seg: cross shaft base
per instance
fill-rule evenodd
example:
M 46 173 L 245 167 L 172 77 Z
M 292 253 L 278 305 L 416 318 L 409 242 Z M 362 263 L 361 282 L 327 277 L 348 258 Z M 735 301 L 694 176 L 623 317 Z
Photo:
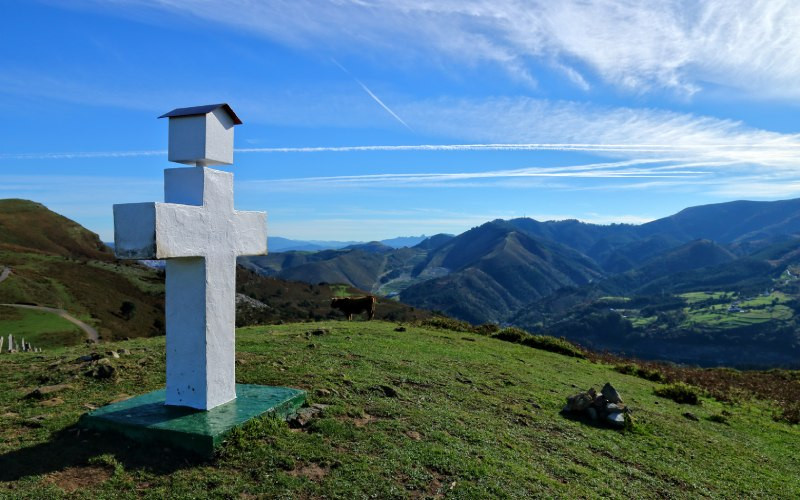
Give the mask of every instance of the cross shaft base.
M 306 400 L 306 392 L 298 389 L 244 384 L 236 384 L 236 399 L 207 411 L 165 405 L 165 390 L 160 390 L 108 405 L 83 415 L 79 424 L 85 428 L 120 433 L 131 439 L 184 449 L 205 456 L 211 456 L 230 431 L 259 416 L 271 414 L 283 420 L 295 413 Z

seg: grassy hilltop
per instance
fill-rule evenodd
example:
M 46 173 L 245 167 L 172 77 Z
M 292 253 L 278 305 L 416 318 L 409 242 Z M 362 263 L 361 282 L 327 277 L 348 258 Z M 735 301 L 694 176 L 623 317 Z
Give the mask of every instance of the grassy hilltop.
M 115 377 L 103 381 L 84 375 L 92 365 L 75 359 L 89 352 L 85 346 L 3 357 L 0 370 L 0 496 L 54 498 L 70 494 L 77 498 L 146 497 L 304 498 L 325 496 L 344 498 L 458 497 L 465 498 L 552 496 L 569 497 L 799 497 L 800 427 L 772 420 L 777 409 L 770 403 L 739 395 L 737 403 L 722 403 L 702 394 L 700 406 L 681 405 L 653 393 L 664 385 L 617 372 L 612 366 L 569 357 L 467 332 L 408 326 L 406 331 L 395 331 L 395 322 L 327 322 L 244 328 L 237 331 L 237 382 L 307 388 L 312 402 L 328 405 L 304 430 L 290 429 L 287 424 L 264 418 L 233 434 L 212 461 L 199 461 L 172 451 L 133 444 L 121 438 L 80 433 L 74 423 L 90 408 L 161 387 L 164 383 L 164 338 L 152 338 L 105 344 L 102 348 L 131 351 L 105 362 L 115 367 Z M 634 430 L 620 431 L 565 418 L 559 412 L 567 396 L 609 381 L 617 388 L 634 412 Z M 39 385 L 69 384 L 38 399 L 24 397 Z M 318 327 L 330 330 L 322 335 L 305 335 Z M 682 416 L 691 411 L 697 421 Z

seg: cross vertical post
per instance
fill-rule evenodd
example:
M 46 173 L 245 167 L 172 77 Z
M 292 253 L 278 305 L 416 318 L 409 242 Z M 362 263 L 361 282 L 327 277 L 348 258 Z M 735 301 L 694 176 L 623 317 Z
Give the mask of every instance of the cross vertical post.
M 234 211 L 233 188 L 233 174 L 201 166 L 211 163 L 224 163 L 224 159 L 213 160 L 205 151 L 202 158 L 193 158 L 197 167 L 166 169 L 164 173 L 164 203 L 145 203 L 114 205 L 115 251 L 118 257 L 136 259 L 166 259 L 166 297 L 167 371 L 166 404 L 207 410 L 236 399 L 235 370 L 235 280 L 237 255 L 266 255 L 266 213 Z M 234 121 L 223 112 L 219 121 L 232 126 Z M 216 119 L 216 109 L 207 112 L 206 118 Z M 180 162 L 187 163 L 192 155 L 182 154 Z M 210 139 L 205 134 L 206 148 Z M 192 120 L 199 115 L 191 114 Z

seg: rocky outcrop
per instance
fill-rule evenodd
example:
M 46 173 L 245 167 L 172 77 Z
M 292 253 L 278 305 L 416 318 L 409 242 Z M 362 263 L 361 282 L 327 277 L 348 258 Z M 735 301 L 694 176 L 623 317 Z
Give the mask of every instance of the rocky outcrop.
M 567 397 L 567 405 L 562 409 L 562 413 L 585 418 L 600 424 L 606 424 L 620 428 L 632 425 L 632 420 L 630 416 L 630 409 L 624 404 L 619 392 L 609 383 L 605 383 L 599 394 L 593 387 L 586 391 Z

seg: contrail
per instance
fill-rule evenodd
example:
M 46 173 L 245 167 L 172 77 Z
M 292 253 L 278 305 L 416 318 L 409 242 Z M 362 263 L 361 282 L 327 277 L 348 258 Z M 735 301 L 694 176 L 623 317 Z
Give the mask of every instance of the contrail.
M 514 169 L 474 172 L 444 173 L 396 173 L 330 176 L 276 179 L 265 181 L 249 181 L 251 185 L 283 183 L 326 183 L 330 184 L 361 183 L 407 184 L 414 183 L 459 181 L 485 179 L 539 177 L 604 178 L 691 178 L 711 174 L 706 170 L 691 170 L 686 167 L 704 166 L 709 167 L 719 166 L 720 163 L 709 162 L 705 164 L 685 163 L 663 166 L 648 166 L 664 162 L 659 160 L 634 160 L 628 161 L 557 167 L 533 167 Z
M 391 152 L 417 151 L 564 151 L 611 153 L 669 153 L 684 152 L 701 153 L 738 152 L 742 153 L 755 152 L 761 154 L 776 152 L 794 158 L 800 155 L 800 143 L 787 143 L 769 143 L 737 144 L 589 144 L 539 143 L 519 144 L 515 143 L 479 144 L 379 145 L 359 146 L 297 147 L 245 148 L 235 148 L 236 153 L 293 153 L 360 152 L 380 151 Z M 5 153 L 0 155 L 0 160 L 58 159 L 79 159 L 158 156 L 167 154 L 167 150 L 141 150 L 140 151 L 80 152 Z
M 331 57 L 331 61 L 349 76 L 353 78 L 362 88 L 365 92 L 393 117 L 410 131 L 414 132 L 409 125 L 386 105 L 382 100 L 371 91 L 368 87 L 352 74 L 337 61 Z
M 139 151 L 94 152 L 65 152 L 21 153 L 14 153 L 0 154 L 0 160 L 29 160 L 42 159 L 75 159 L 108 158 L 137 157 L 167 155 L 167 150 L 143 150 Z

